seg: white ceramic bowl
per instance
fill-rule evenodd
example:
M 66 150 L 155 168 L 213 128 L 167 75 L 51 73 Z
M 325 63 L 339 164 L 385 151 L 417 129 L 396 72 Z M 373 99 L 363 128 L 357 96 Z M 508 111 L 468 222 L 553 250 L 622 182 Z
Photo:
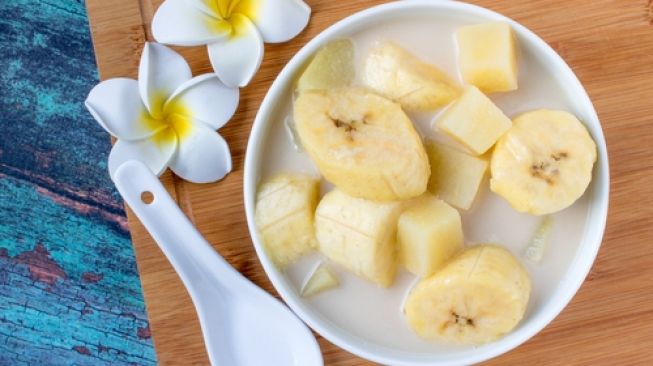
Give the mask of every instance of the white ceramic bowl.
M 476 363 L 505 353 L 529 339 L 553 320 L 568 303 L 579 288 L 588 273 L 600 246 L 607 216 L 609 185 L 608 162 L 605 142 L 598 117 L 586 92 L 569 67 L 543 40 L 521 25 L 499 14 L 483 8 L 458 2 L 418 0 L 391 3 L 371 8 L 351 16 L 335 24 L 317 36 L 298 52 L 281 72 L 271 87 L 261 106 L 253 126 L 246 154 L 244 182 L 245 205 L 249 229 L 259 258 L 274 287 L 294 312 L 319 334 L 338 346 L 361 357 L 383 364 L 396 365 L 455 365 Z M 524 319 L 516 329 L 498 341 L 478 347 L 443 347 L 434 345 L 432 350 L 422 345 L 414 348 L 397 346 L 361 336 L 361 332 L 347 326 L 347 322 L 336 322 L 317 308 L 314 303 L 299 297 L 296 284 L 274 267 L 264 250 L 255 226 L 254 211 L 256 188 L 261 177 L 269 147 L 267 143 L 275 133 L 270 126 L 281 129 L 279 119 L 292 94 L 292 87 L 298 72 L 319 47 L 329 40 L 358 33 L 387 22 L 405 21 L 432 16 L 434 22 L 452 19 L 464 24 L 498 20 L 509 22 L 513 27 L 524 59 L 537 60 L 537 66 L 521 65 L 520 88 L 522 75 L 529 72 L 542 74 L 563 88 L 565 93 L 562 104 L 584 122 L 597 144 L 598 159 L 594 169 L 594 179 L 584 197 L 582 228 L 578 228 L 577 240 L 557 249 L 555 254 L 566 258 L 553 264 L 556 275 L 551 282 L 546 282 L 542 294 L 531 302 Z

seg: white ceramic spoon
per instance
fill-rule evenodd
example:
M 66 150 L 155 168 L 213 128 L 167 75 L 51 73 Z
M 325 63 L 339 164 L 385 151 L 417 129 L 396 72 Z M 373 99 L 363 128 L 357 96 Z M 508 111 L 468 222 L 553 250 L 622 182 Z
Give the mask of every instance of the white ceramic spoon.
M 259 366 L 263 365 L 286 366 L 321 366 L 323 362 L 318 344 L 309 329 L 282 303 L 249 281 L 225 261 L 204 239 L 171 198 L 156 176 L 142 162 L 130 161 L 120 166 L 114 174 L 114 182 L 118 190 L 159 246 L 181 278 L 191 297 L 197 311 L 210 361 L 215 366 Z M 150 192 L 154 199 L 148 204 L 142 196 L 144 192 Z

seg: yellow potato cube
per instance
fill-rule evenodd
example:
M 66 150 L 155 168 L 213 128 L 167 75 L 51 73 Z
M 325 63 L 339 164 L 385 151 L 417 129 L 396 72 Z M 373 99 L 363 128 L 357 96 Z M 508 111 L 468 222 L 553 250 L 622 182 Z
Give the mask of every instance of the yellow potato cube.
M 471 86 L 466 89 L 459 99 L 454 102 L 446 111 L 443 116 L 436 121 L 435 125 L 440 129 L 463 144 L 476 154 L 481 155 L 490 149 L 503 134 L 511 128 L 512 122 L 493 102 L 476 87 Z
M 399 257 L 402 264 L 411 272 L 422 277 L 427 277 L 439 270 L 448 259 L 463 248 L 463 235 L 461 217 L 457 210 L 440 200 L 430 195 L 425 195 L 400 215 L 398 222 L 397 236 L 399 248 Z
M 504 22 L 494 22 L 468 26 L 460 28 L 456 35 L 458 43 L 458 59 L 460 71 L 465 82 L 477 86 L 486 93 L 511 91 L 518 89 L 518 79 L 516 43 L 510 25 Z
M 427 142 L 426 149 L 428 154 L 432 172 L 428 186 L 428 190 L 443 200 L 457 208 L 466 210 L 470 208 L 479 190 L 481 184 L 484 179 L 488 167 L 488 163 L 486 160 L 468 155 L 453 148 L 434 142 Z

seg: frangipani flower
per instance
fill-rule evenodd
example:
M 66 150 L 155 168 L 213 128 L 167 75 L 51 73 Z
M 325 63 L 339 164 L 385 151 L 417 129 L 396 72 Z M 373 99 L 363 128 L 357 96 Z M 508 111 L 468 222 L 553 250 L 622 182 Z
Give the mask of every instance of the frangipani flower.
M 198 183 L 212 182 L 223 178 L 231 169 L 231 156 L 227 143 L 215 130 L 221 128 L 232 116 L 237 108 L 239 97 L 239 89 L 225 86 L 214 73 L 201 75 L 193 78 L 189 66 L 181 56 L 167 47 L 156 43 L 146 43 L 141 57 L 137 80 L 122 78 L 109 79 L 95 86 L 88 95 L 85 105 L 96 120 L 106 131 L 118 139 L 110 152 L 108 165 L 111 176 L 124 161 L 139 160 L 146 164 L 158 176 L 168 167 L 183 179 Z
M 300 0 L 165 0 L 155 13 L 152 23 L 152 32 L 155 39 L 159 42 L 172 45 L 185 46 L 207 45 L 210 61 L 215 72 L 226 85 L 243 87 L 247 85 L 260 66 L 264 51 L 264 42 L 275 43 L 288 41 L 302 31 L 308 23 L 311 11 L 310 7 Z

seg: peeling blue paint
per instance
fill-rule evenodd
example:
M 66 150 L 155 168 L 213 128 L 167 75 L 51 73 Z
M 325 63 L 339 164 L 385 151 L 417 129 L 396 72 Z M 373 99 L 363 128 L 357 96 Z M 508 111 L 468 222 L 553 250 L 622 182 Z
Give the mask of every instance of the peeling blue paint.
M 110 149 L 109 138 L 84 109 L 83 102 L 88 92 L 98 81 L 84 4 L 81 0 L 8 0 L 0 2 L 0 163 L 0 365 L 156 365 L 156 360 L 132 246 L 121 201 L 107 174 L 106 158 Z

